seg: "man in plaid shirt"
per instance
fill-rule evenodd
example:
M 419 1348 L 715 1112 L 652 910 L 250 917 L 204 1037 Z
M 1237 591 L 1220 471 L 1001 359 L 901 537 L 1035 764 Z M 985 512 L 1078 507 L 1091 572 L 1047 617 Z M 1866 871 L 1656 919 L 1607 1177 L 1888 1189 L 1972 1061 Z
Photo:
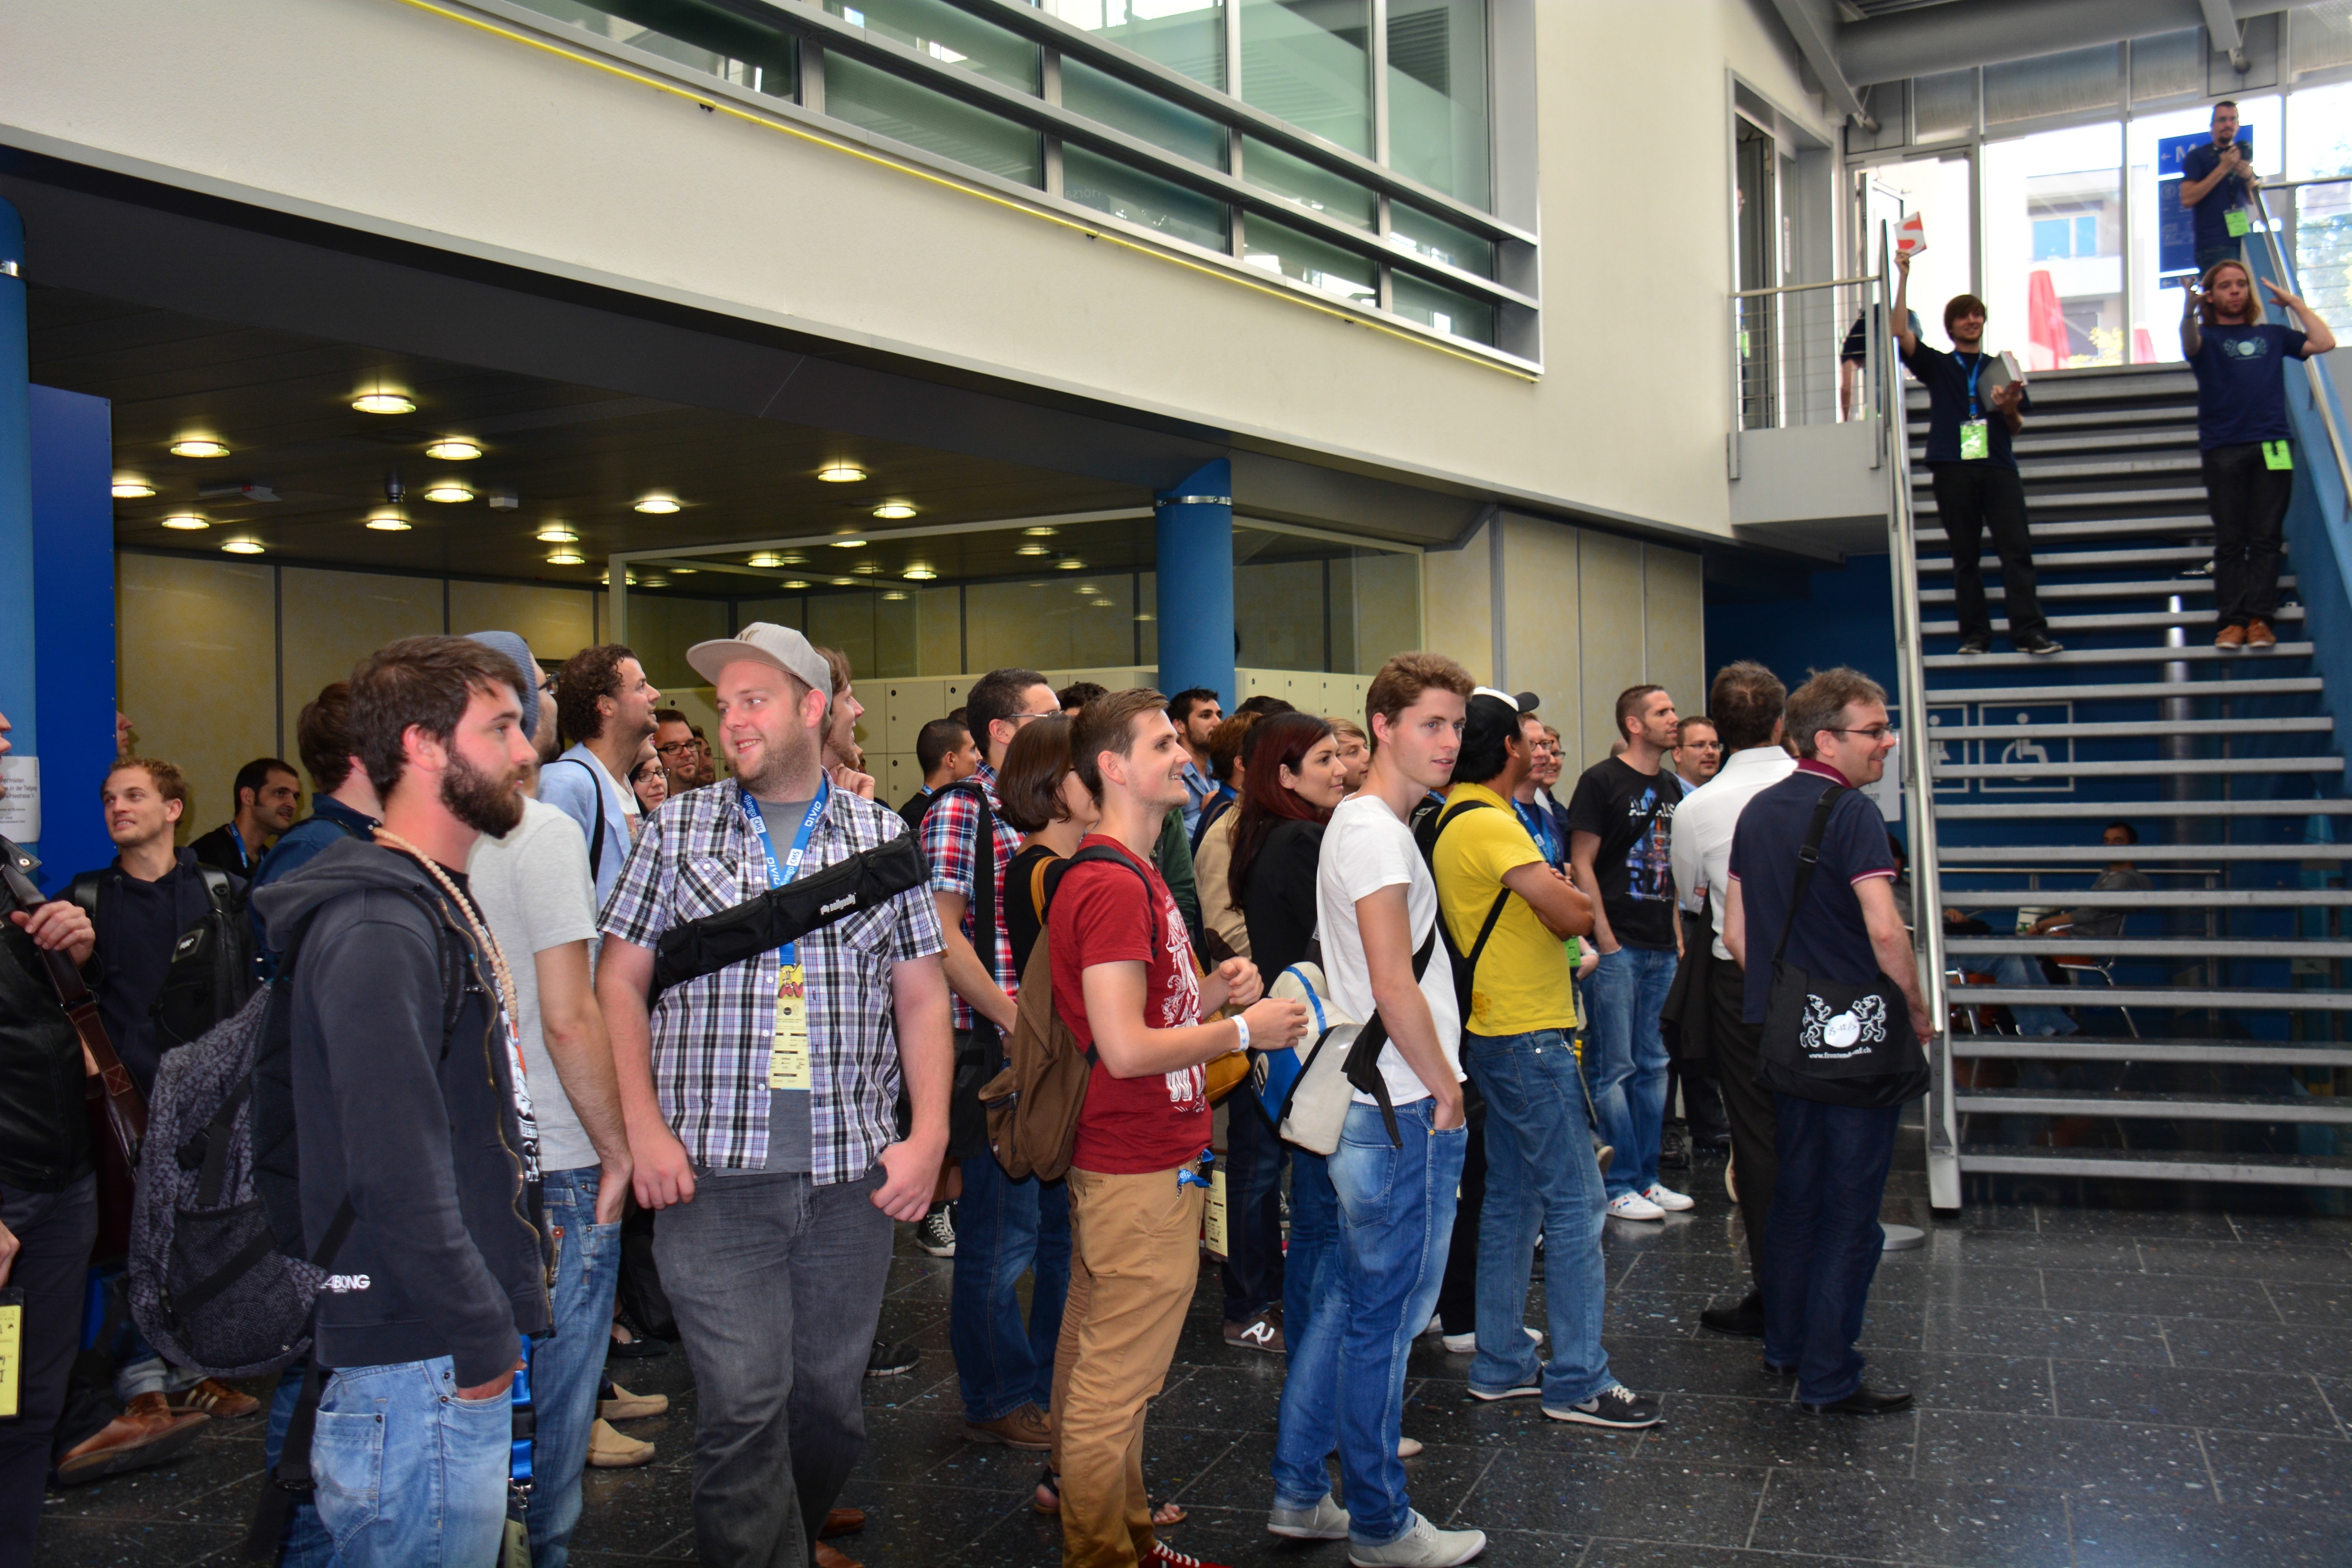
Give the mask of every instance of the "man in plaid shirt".
M 983 752 L 974 776 L 934 797 L 920 830 L 936 908 L 946 935 L 945 973 L 956 997 L 956 1121 L 961 1133 L 950 1150 L 962 1167 L 950 1325 L 969 1438 L 1043 1452 L 1052 1438 L 1044 1408 L 1050 1403 L 1054 1354 L 1067 1289 L 1070 1240 L 1066 1191 L 1060 1184 L 1010 1180 L 986 1146 L 976 1092 L 1003 1065 L 1002 1039 L 1013 1030 L 1018 985 L 1005 907 L 1007 897 L 1027 897 L 1027 889 L 1005 887 L 1006 870 L 1023 835 L 1001 819 L 996 778 L 1013 737 L 1032 719 L 1062 711 L 1042 673 L 1002 667 L 974 682 L 966 699 L 966 721 Z M 989 926 L 982 931 L 976 884 L 983 800 L 993 825 Z M 1034 1270 L 1026 1323 L 1016 1290 L 1023 1273 Z
M 795 630 L 753 622 L 735 639 L 695 645 L 688 663 L 714 685 L 721 737 L 737 780 L 683 795 L 646 826 L 603 913 L 598 993 L 612 1035 L 639 1203 L 657 1211 L 655 1254 L 697 1376 L 698 1416 L 694 1494 L 698 1558 L 729 1564 L 806 1564 L 825 1516 L 865 1448 L 861 1390 L 888 1265 L 894 1220 L 923 1216 L 945 1151 L 952 1054 L 941 930 L 920 887 L 803 936 L 795 944 L 667 989 L 647 1013 L 656 946 L 667 928 L 740 905 L 798 874 L 812 874 L 906 831 L 896 812 L 828 784 L 819 759 L 831 689 L 826 663 Z M 902 1080 L 912 1109 L 912 1131 L 898 1138 L 895 1109 Z

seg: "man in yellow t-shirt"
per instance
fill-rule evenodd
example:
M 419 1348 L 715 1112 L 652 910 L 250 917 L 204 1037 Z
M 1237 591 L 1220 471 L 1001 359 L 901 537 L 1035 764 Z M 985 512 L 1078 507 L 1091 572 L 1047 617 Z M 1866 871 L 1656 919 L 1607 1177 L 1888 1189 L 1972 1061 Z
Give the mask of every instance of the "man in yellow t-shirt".
M 1620 1428 L 1648 1427 L 1659 1420 L 1656 1403 L 1617 1384 L 1600 1340 L 1605 1282 L 1600 1236 L 1606 1194 L 1592 1148 L 1585 1093 L 1569 1033 L 1575 1015 L 1564 939 L 1592 930 L 1591 904 L 1545 858 L 1509 805 L 1514 791 L 1533 763 L 1533 751 L 1522 729 L 1520 699 L 1480 687 L 1470 699 L 1454 782 L 1439 821 L 1432 861 L 1442 915 L 1454 954 L 1470 956 L 1491 915 L 1494 924 L 1464 988 L 1462 1062 L 1485 1100 L 1486 1179 L 1477 1256 L 1476 1357 L 1468 1378 L 1471 1394 L 1484 1401 L 1536 1396 L 1551 1419 Z M 1544 1233 L 1550 1360 L 1540 1364 L 1522 1323 L 1538 1224 Z

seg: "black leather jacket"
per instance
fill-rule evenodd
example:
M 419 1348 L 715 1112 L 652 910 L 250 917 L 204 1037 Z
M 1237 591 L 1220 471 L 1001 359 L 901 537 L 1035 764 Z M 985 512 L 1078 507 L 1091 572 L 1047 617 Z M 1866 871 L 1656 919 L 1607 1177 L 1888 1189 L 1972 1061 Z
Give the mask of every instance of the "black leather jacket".
M 44 1193 L 60 1191 L 93 1170 L 84 1094 L 85 1071 L 78 1039 L 50 984 L 42 957 L 29 937 L 11 921 L 0 920 L 0 1189 Z M 30 877 L 38 863 L 14 843 L 0 837 L 0 851 Z

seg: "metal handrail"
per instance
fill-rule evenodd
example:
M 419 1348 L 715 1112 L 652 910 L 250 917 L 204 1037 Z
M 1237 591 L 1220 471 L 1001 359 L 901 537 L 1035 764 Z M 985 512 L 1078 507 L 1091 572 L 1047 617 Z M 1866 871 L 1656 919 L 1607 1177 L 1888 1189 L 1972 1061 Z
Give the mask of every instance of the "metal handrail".
M 2337 422 L 2330 377 L 2319 355 L 2304 359 L 2304 367 L 2329 442 L 2348 503 L 2352 503 L 2352 454 L 2347 454 L 2344 434 Z M 2265 199 L 2269 189 L 2333 182 L 2340 177 L 2284 183 L 2276 188 L 2257 185 L 2255 193 L 2263 221 L 2259 231 L 2284 287 L 2299 298 L 2302 292 L 2297 276 L 2278 239 L 2276 224 Z
M 1913 935 L 1932 1030 L 1927 1135 L 1930 1204 L 1937 1209 L 1957 1209 L 1961 1203 L 1941 915 L 1942 903 L 1927 746 L 1905 743 L 1898 749 L 1902 793 L 1909 823 Z M 1923 718 L 1927 704 L 1912 501 L 1913 485 L 1908 430 L 1894 422 L 1906 417 L 1897 374 L 1885 373 L 1875 386 L 1883 434 L 1894 454 L 1885 466 L 1889 478 L 1888 528 L 1899 702 L 1907 716 Z M 1887 308 L 1885 332 L 1869 332 L 1872 349 L 1891 333 L 1894 319 L 1893 251 L 1888 225 L 1881 224 L 1877 281 Z
M 1884 282 L 1883 277 L 1867 275 L 1862 276 L 1732 291 L 1732 298 L 1753 298 L 1824 288 L 1856 286 L 1868 283 Z

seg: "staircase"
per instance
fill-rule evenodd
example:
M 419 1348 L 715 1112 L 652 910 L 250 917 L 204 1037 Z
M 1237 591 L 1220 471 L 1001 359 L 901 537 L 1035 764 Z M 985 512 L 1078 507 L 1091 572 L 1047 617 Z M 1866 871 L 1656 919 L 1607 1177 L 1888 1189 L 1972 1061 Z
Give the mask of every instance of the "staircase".
M 2352 832 L 2343 757 L 2287 561 L 2274 653 L 2226 654 L 2215 649 L 2210 540 L 2196 442 L 2194 379 L 2181 368 L 2037 373 L 2017 453 L 2028 498 L 2042 610 L 2064 653 L 2034 659 L 2008 651 L 1997 558 L 1987 542 L 1984 567 L 1996 631 L 1994 653 L 1958 654 L 1948 549 L 1924 462 L 1927 398 L 1907 390 L 1925 722 L 1903 715 L 1906 744 L 1924 735 L 1934 796 L 1934 855 L 1941 904 L 1973 913 L 1998 934 L 1944 937 L 1949 1026 L 1949 1102 L 1930 1103 L 1951 1134 L 1940 1156 L 1975 1197 L 2032 1182 L 2078 1197 L 2119 1180 L 2352 1186 L 2352 994 L 2345 990 Z M 2122 912 L 2122 933 L 2103 938 L 2010 935 L 2033 915 L 2088 905 Z M 2067 960 L 2069 987 L 1987 984 L 1992 967 L 2007 956 Z M 2079 1033 L 2018 1034 L 2009 1008 L 2067 1006 Z M 2147 875 L 2154 891 L 2087 892 L 2098 873 L 2122 858 Z M 2118 820 L 2134 825 L 2141 841 L 2121 852 L 2101 846 L 2102 829 Z

